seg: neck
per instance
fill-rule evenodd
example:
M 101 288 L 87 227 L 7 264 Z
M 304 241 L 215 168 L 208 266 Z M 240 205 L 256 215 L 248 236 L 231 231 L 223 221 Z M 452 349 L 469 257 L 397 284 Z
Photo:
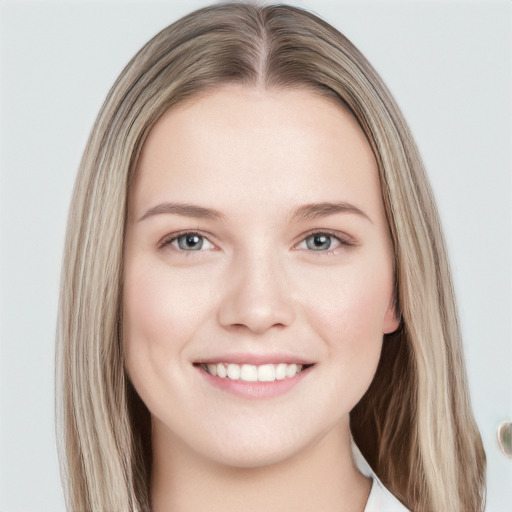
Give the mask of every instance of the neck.
M 317 510 L 325 512 L 363 512 L 370 490 L 371 482 L 360 474 L 353 464 L 349 430 L 345 428 L 331 431 L 322 439 L 287 460 L 268 466 L 252 468 L 240 468 L 223 465 L 207 459 L 178 443 L 168 444 L 153 438 L 154 453 L 151 492 L 154 512 L 179 512 L 203 510 L 229 512 L 233 511 L 256 512 L 263 510 L 276 510 L 295 512 Z

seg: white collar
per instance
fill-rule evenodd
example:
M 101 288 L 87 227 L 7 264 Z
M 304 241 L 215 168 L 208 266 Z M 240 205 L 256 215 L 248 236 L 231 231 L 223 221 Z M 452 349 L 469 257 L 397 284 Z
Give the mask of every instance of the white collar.
M 355 465 L 363 475 L 372 479 L 372 487 L 364 512 L 410 512 L 381 482 L 361 453 L 352 438 L 352 449 Z

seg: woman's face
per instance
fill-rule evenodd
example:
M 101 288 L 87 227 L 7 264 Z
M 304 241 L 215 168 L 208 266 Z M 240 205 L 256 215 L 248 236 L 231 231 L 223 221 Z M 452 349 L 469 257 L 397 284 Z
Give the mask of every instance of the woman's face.
M 393 332 L 398 326 L 393 306 L 393 257 L 374 156 L 357 123 L 343 106 L 308 90 L 266 90 L 226 85 L 171 110 L 158 121 L 145 142 L 129 202 L 125 263 L 124 302 L 124 344 L 128 374 L 152 416 L 154 443 L 231 466 L 251 467 L 279 462 L 300 453 L 336 432 L 348 432 L 348 414 L 369 387 L 378 363 L 384 333 Z

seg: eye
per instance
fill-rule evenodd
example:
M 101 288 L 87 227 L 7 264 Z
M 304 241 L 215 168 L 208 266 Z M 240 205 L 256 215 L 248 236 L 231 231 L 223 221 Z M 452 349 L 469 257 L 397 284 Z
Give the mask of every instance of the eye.
M 328 232 L 314 232 L 305 237 L 296 247 L 298 249 L 310 251 L 331 253 L 344 246 L 352 246 L 354 242 L 346 240 L 342 237 Z
M 206 237 L 198 233 L 190 232 L 172 235 L 168 238 L 163 240 L 161 246 L 170 246 L 179 251 L 185 251 L 189 252 L 196 251 L 201 251 L 214 249 L 215 247 Z

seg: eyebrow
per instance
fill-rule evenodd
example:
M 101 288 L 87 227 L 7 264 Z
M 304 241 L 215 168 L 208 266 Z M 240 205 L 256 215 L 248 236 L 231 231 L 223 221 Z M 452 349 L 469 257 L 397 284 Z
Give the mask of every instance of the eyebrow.
M 338 213 L 349 213 L 358 215 L 366 219 L 370 222 L 373 223 L 369 216 L 361 209 L 350 203 L 341 201 L 342 202 L 327 202 L 307 204 L 296 209 L 292 215 L 292 219 L 305 220 L 311 220 L 324 217 Z
M 350 213 L 358 215 L 373 223 L 366 213 L 351 203 L 343 202 L 324 202 L 303 205 L 292 212 L 291 218 L 295 220 L 311 220 L 324 217 L 338 213 Z M 188 217 L 204 219 L 222 220 L 226 217 L 217 210 L 186 203 L 182 203 L 166 202 L 151 208 L 136 221 L 139 222 L 153 216 L 163 214 L 175 214 Z
M 186 203 L 176 203 L 166 202 L 151 208 L 136 221 L 139 222 L 152 216 L 163 214 L 175 214 L 188 217 L 204 219 L 223 219 L 224 215 L 216 210 Z

